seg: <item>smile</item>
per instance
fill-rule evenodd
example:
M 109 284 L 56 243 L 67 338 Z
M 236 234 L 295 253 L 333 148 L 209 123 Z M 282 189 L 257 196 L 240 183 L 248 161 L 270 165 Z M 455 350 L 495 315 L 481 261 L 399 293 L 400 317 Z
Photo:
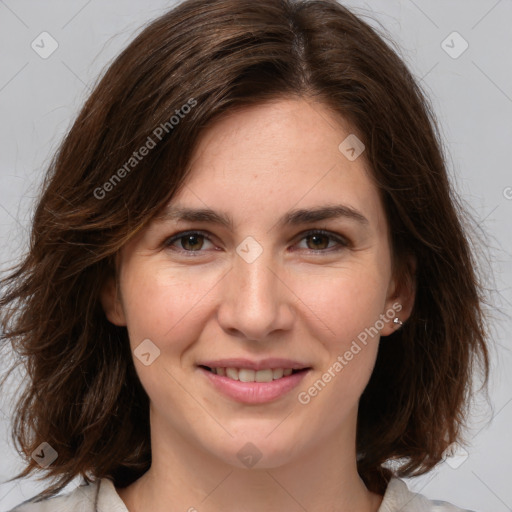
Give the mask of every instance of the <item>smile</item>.
M 252 369 L 242 368 L 222 367 L 212 368 L 204 366 L 204 368 L 218 375 L 227 377 L 233 380 L 244 382 L 271 382 L 298 372 L 303 370 L 296 370 L 289 368 L 285 368 L 265 369 L 256 371 Z
M 215 390 L 236 401 L 249 404 L 260 404 L 270 402 L 285 396 L 300 383 L 311 368 L 296 369 L 286 368 L 280 368 L 257 370 L 242 368 L 209 367 L 201 365 L 197 368 L 208 380 Z

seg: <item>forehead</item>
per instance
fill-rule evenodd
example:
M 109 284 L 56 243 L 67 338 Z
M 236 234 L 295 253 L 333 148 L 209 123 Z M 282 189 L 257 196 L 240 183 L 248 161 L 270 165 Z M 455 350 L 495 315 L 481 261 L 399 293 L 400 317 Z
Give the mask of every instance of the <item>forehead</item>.
M 324 204 L 341 204 L 361 212 L 377 228 L 385 228 L 386 221 L 379 193 L 371 178 L 364 152 L 356 159 L 350 160 L 340 146 L 349 137 L 355 137 L 350 126 L 323 104 L 303 99 L 287 99 L 263 103 L 232 112 L 221 117 L 204 132 L 198 142 L 190 163 L 190 171 L 184 187 L 171 199 L 171 205 L 228 210 L 250 221 L 266 218 L 271 222 L 276 215 L 292 209 L 314 207 Z

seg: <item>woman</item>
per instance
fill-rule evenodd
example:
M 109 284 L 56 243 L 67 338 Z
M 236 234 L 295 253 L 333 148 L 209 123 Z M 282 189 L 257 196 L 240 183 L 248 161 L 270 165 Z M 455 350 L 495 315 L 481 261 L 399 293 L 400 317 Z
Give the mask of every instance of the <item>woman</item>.
M 487 383 L 489 361 L 480 291 L 474 260 L 462 222 L 462 213 L 449 184 L 436 123 L 428 102 L 404 64 L 375 31 L 335 1 L 187 0 L 152 23 L 116 59 L 91 94 L 50 167 L 34 217 L 30 251 L 18 268 L 5 278 L 2 301 L 4 336 L 25 359 L 31 383 L 20 398 L 13 434 L 28 459 L 20 478 L 37 469 L 58 480 L 35 499 L 14 510 L 118 510 L 133 512 L 169 510 L 303 510 L 412 511 L 440 509 L 435 503 L 411 493 L 400 478 L 429 472 L 462 436 L 472 378 L 480 368 Z M 78 475 L 86 482 L 66 496 L 51 497 Z M 461 510 L 447 503 L 442 510 Z

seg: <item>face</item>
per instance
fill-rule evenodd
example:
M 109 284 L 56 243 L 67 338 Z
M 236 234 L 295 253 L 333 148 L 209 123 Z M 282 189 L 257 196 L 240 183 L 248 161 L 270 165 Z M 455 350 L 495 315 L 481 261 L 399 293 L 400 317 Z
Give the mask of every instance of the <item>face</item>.
M 107 285 L 101 298 L 109 321 L 127 327 L 137 373 L 150 399 L 152 431 L 156 428 L 234 466 L 244 467 L 237 453 L 250 441 L 262 455 L 260 466 L 271 467 L 293 461 L 331 441 L 353 444 L 358 401 L 373 371 L 380 337 L 395 331 L 394 316 L 405 321 L 409 308 L 393 278 L 388 224 L 378 192 L 369 175 L 363 155 L 350 161 L 337 146 L 352 132 L 322 104 L 291 98 L 255 106 L 222 118 L 204 134 L 197 146 L 186 183 L 169 203 L 166 214 L 155 220 L 124 247 L 119 257 L 119 296 Z M 182 209 L 214 211 L 206 214 L 185 215 Z M 214 373 L 205 367 L 222 368 Z

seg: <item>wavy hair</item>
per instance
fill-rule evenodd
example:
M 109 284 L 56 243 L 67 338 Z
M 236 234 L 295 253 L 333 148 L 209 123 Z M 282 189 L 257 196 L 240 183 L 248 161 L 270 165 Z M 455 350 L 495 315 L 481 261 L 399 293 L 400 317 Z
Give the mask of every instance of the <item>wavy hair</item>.
M 450 444 L 461 439 L 466 422 L 472 381 L 478 368 L 488 383 L 489 361 L 482 289 L 476 260 L 465 223 L 466 215 L 449 181 L 439 130 L 429 99 L 385 35 L 333 0 L 186 0 L 147 25 L 107 69 L 94 88 L 49 165 L 32 220 L 29 247 L 20 262 L 2 279 L 1 314 L 3 344 L 10 343 L 29 377 L 16 405 L 11 437 L 27 459 L 25 469 L 13 478 L 28 476 L 35 468 L 56 481 L 39 495 L 54 495 L 79 474 L 87 481 L 109 476 L 121 488 L 138 479 L 150 466 L 149 399 L 135 372 L 126 328 L 113 325 L 106 318 L 98 297 L 103 284 L 116 273 L 115 259 L 119 249 L 160 212 L 187 178 L 191 155 L 202 132 L 222 115 L 241 108 L 280 98 L 301 97 L 321 102 L 349 125 L 367 147 L 364 154 L 382 198 L 391 231 L 395 275 L 415 281 L 416 297 L 411 317 L 405 325 L 380 345 L 375 369 L 359 403 L 357 434 L 358 472 L 370 491 L 383 493 L 391 476 L 417 476 L 435 467 Z M 47 442 L 59 453 L 54 463 L 43 469 L 29 456 L 41 442 Z M 148 144 L 149 137 L 156 143 L 143 158 L 134 160 L 134 151 Z M 397 458 L 405 463 L 393 470 L 385 464 Z M 417 263 L 414 269 L 407 263 L 412 255 Z

